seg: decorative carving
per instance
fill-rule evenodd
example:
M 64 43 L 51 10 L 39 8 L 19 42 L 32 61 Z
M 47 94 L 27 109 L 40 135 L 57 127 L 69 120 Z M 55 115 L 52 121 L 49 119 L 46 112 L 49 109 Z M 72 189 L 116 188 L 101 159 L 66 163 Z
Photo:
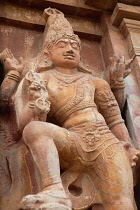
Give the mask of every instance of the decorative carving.
M 49 30 L 45 29 L 47 30 L 46 38 L 45 36 L 46 43 L 44 40 L 44 49 L 46 49 L 50 50 L 55 43 L 60 39 L 64 37 L 70 38 L 77 41 L 77 44 L 78 42 L 80 47 L 80 41 L 78 37 L 78 36 L 73 33 L 73 30 L 70 24 L 64 17 L 63 13 L 55 9 L 53 10 L 50 8 L 48 8 L 44 10 L 44 16 L 47 22 L 48 28 L 49 26 Z M 59 30 L 59 34 L 58 32 Z
M 59 209 L 64 210 L 93 208 L 100 203 L 100 207 L 111 209 L 134 209 L 133 202 L 133 182 L 131 166 L 135 166 L 140 153 L 129 145 L 130 137 L 122 119 L 118 105 L 108 83 L 101 79 L 88 74 L 78 72 L 80 59 L 80 40 L 73 32 L 72 28 L 61 12 L 50 8 L 45 10 L 45 15 L 49 15 L 47 26 L 41 58 L 36 61 L 38 63 L 26 75 L 19 84 L 12 78 L 12 85 L 13 91 L 7 96 L 7 89 L 2 85 L 3 96 L 6 96 L 8 102 L 14 95 L 14 103 L 18 130 L 22 133 L 22 139 L 30 152 L 38 171 L 42 186 L 38 193 L 34 195 L 26 195 L 21 201 L 19 209 Z M 50 69 L 42 67 L 42 58 L 46 52 L 46 62 L 51 63 Z M 6 53 L 8 60 L 8 70 L 14 66 L 14 56 L 11 57 Z M 15 71 L 22 73 L 17 70 L 24 70 L 16 59 Z M 5 70 L 7 65 L 3 59 Z M 11 83 L 9 83 L 7 88 L 11 88 Z M 60 169 L 63 171 L 61 174 Z
M 81 74 L 73 75 L 68 75 L 70 76 L 63 74 L 60 73 L 54 69 L 51 73 L 52 74 L 54 74 L 52 75 L 58 79 L 58 83 L 62 85 L 63 86 L 67 87 L 72 83 L 78 80 L 84 76 L 83 74 L 79 75 Z
M 29 99 L 29 108 L 33 109 L 34 107 L 35 113 L 35 114 L 39 116 L 39 120 L 43 119 L 42 118 L 41 114 L 45 114 L 45 117 L 43 121 L 47 120 L 46 119 L 46 115 L 50 110 L 50 102 L 48 100 L 48 93 L 44 84 L 42 83 L 44 83 L 41 79 L 39 74 L 31 70 L 30 72 L 26 74 L 26 80 L 30 82 L 31 83 L 28 89 Z

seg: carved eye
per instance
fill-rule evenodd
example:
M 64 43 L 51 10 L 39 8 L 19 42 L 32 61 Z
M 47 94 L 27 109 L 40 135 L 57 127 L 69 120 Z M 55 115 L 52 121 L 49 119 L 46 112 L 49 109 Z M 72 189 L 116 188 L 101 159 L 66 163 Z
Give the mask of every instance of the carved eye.
M 64 48 L 66 45 L 66 43 L 64 42 L 60 42 L 56 45 L 60 48 Z
M 72 48 L 73 48 L 77 50 L 79 49 L 79 45 L 77 43 L 73 43 L 71 44 Z

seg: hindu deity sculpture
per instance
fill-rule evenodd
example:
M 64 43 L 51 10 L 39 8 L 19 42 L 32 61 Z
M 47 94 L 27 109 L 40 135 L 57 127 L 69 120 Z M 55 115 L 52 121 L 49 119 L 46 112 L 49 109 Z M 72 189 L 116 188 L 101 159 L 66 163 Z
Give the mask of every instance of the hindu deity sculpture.
M 71 26 L 60 11 L 51 8 L 44 10 L 44 15 L 47 21 L 44 38 L 44 43 L 42 51 L 35 64 L 26 74 L 17 86 L 23 67 L 26 72 L 22 58 L 19 63 L 13 56 L 11 52 L 7 49 L 1 54 L 1 59 L 5 68 L 9 71 L 2 85 L 2 96 L 7 102 L 13 93 L 16 106 L 17 125 L 18 129 L 22 134 L 22 138 L 28 149 L 33 159 L 40 176 L 42 187 L 41 191 L 33 195 L 28 195 L 23 198 L 18 209 L 36 209 L 79 210 L 92 208 L 94 210 L 102 209 L 111 210 L 131 210 L 135 209 L 134 204 L 132 167 L 134 167 L 138 158 L 139 152 L 133 148 L 130 143 L 131 141 L 126 127 L 122 118 L 119 106 L 107 82 L 101 78 L 95 77 L 88 73 L 82 72 L 80 66 L 80 49 L 81 45 L 80 40 L 77 35 L 75 35 Z M 124 82 L 122 78 L 118 81 L 113 81 L 111 85 L 115 87 L 119 94 L 116 92 L 120 106 L 122 106 L 122 99 L 121 92 L 124 88 Z M 120 64 L 120 68 L 124 68 L 124 61 Z M 11 82 L 10 91 L 9 90 L 9 81 Z

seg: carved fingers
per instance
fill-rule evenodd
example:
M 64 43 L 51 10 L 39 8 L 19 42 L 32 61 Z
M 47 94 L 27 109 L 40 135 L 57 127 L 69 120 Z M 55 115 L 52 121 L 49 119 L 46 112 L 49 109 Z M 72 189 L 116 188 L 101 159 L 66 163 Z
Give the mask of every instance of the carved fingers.
M 13 59 L 13 54 L 12 54 L 10 49 L 6 48 L 6 49 L 2 51 L 4 52 L 2 52 L 0 57 L 2 62 L 5 62 L 7 58 Z
M 19 72 L 20 73 L 21 73 L 24 67 L 24 61 L 22 57 L 21 57 L 18 62 L 17 58 L 16 60 L 12 53 L 10 49 L 6 48 L 0 55 L 0 59 L 4 67 L 4 69 L 6 73 L 10 71 L 11 70 L 15 70 Z
M 124 54 L 123 56 L 123 54 L 121 55 L 114 55 L 114 56 L 110 58 L 111 65 L 110 66 L 110 75 L 111 79 L 118 80 L 123 80 L 123 76 L 125 68 Z
M 110 70 L 109 68 L 110 74 L 110 84 L 111 88 L 116 89 L 120 89 L 124 88 L 124 78 L 129 75 L 131 71 L 130 69 L 130 65 L 133 60 L 134 59 L 130 59 L 125 61 L 125 59 L 124 54 L 119 54 L 121 55 L 114 55 L 114 56 L 110 58 Z
M 127 76 L 128 76 L 131 71 L 130 68 L 130 64 L 132 63 L 133 59 L 130 59 L 125 61 L 125 59 L 124 54 L 119 54 L 121 55 L 114 55 L 114 56 L 110 58 L 110 76 L 115 79 L 120 80 Z
M 21 56 L 19 59 L 19 64 L 17 66 L 17 70 L 20 74 L 23 70 L 25 65 L 25 62 L 23 58 Z
M 131 144 L 127 142 L 124 143 L 124 148 L 125 148 L 129 155 L 131 167 L 134 168 L 136 166 L 137 162 L 140 157 L 140 151 L 135 149 L 136 148 L 133 148 Z
M 135 167 L 139 158 L 140 158 L 140 151 L 136 150 L 133 148 L 132 149 L 131 153 L 132 153 L 130 157 L 131 157 L 131 167 Z
M 130 66 L 133 60 L 134 59 L 128 59 L 130 60 L 126 60 L 125 65 L 124 78 L 130 74 L 131 72 Z
M 0 59 L 4 67 L 4 69 L 6 73 L 11 69 L 13 56 L 10 50 L 6 48 L 0 55 Z

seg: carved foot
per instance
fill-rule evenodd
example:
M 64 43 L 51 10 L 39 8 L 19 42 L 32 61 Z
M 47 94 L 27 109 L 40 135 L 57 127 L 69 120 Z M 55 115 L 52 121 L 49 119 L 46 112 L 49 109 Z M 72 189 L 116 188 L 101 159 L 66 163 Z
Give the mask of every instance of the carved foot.
M 71 206 L 72 206 L 70 199 L 67 197 L 64 191 L 65 190 L 60 189 L 56 190 L 56 187 L 54 191 L 52 186 L 51 189 L 45 190 L 35 195 L 28 195 L 23 198 L 20 205 L 19 210 L 57 210 L 72 210 Z

